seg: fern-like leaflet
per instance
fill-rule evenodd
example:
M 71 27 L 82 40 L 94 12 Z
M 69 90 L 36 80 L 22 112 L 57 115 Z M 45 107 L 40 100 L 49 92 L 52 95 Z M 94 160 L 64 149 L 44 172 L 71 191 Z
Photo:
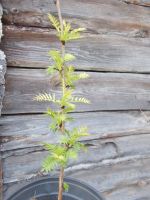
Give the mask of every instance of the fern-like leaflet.
M 43 101 L 48 102 L 52 102 L 56 103 L 57 102 L 55 94 L 52 94 L 44 93 L 42 94 L 36 95 L 34 98 L 34 100 L 41 102 L 45 102 Z
M 50 14 L 48 14 L 48 17 L 50 21 L 51 22 L 53 27 L 59 32 L 61 31 L 60 23 L 58 19 L 52 15 Z
M 91 102 L 89 100 L 83 97 L 72 97 L 70 101 L 76 103 L 82 103 L 89 104 Z

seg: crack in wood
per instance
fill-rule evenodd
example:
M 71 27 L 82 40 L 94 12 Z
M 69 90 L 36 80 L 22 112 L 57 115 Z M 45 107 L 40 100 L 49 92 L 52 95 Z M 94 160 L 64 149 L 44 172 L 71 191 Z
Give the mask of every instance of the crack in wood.
M 124 2 L 128 4 L 132 4 L 145 7 L 150 7 L 150 0 L 121 0 Z
M 148 155 L 137 156 L 139 155 L 135 156 L 131 156 L 121 157 L 116 157 L 109 159 L 105 159 L 98 162 L 82 163 L 75 165 L 75 164 L 66 168 L 65 170 L 66 176 L 72 175 L 77 172 L 83 170 L 85 171 L 90 169 L 91 170 L 96 168 L 101 167 L 105 168 L 107 166 L 111 166 L 123 163 L 124 164 L 130 162 L 130 163 L 134 161 L 135 162 L 139 160 L 141 161 L 147 159 L 145 160 L 150 159 L 150 156 Z M 41 174 L 39 170 L 38 172 L 30 174 L 26 174 L 26 180 L 32 179 L 34 177 L 45 175 L 47 175 L 47 173 L 43 173 Z M 7 178 L 4 179 L 4 184 L 17 182 L 22 180 L 22 178 L 20 177 L 21 179 L 9 179 L 9 182 Z M 51 175 L 55 176 L 58 172 L 59 171 L 56 171 L 51 174 Z
M 83 170 L 93 169 L 97 167 L 102 166 L 112 165 L 120 163 L 125 163 L 129 161 L 132 162 L 130 161 L 135 161 L 141 159 L 139 160 L 145 159 L 149 159 L 150 157 L 150 156 L 144 155 L 140 156 L 142 155 L 138 156 L 140 155 L 135 155 L 137 156 L 132 156 L 120 157 L 116 157 L 114 158 L 101 160 L 100 162 L 83 163 L 82 164 L 74 165 L 70 167 L 66 168 L 66 170 L 65 171 L 69 173 L 69 174 L 75 171 L 79 171 L 85 169 Z

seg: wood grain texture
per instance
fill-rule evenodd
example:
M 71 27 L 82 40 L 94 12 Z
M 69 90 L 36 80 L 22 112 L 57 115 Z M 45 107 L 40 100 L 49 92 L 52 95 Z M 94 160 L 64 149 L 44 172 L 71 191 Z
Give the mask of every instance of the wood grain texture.
M 81 26 L 87 28 L 88 32 L 98 33 L 113 34 L 126 36 L 137 37 L 137 33 L 145 31 L 149 34 L 150 28 L 149 21 L 150 17 L 149 14 L 149 10 L 145 7 L 138 7 L 127 4 L 122 0 L 118 1 L 119 0 L 94 0 L 96 1 L 90 0 L 65 0 L 62 5 L 62 12 L 63 16 L 73 23 L 74 26 Z M 24 26 L 50 27 L 47 16 L 47 13 L 52 12 L 50 13 L 56 14 L 56 9 L 53 0 L 47 1 L 49 0 L 36 0 L 38 1 L 30 0 L 26 0 L 18 3 L 18 0 L 13 0 L 13 2 L 9 0 L 2 0 L 2 4 L 4 8 L 4 20 L 5 24 L 14 24 Z M 140 1 L 133 1 L 143 5 L 147 4 L 150 2 L 147 0 Z
M 77 106 L 76 113 L 71 114 L 75 119 L 74 124 L 66 124 L 69 128 L 85 124 L 89 128 L 91 135 L 82 140 L 89 148 L 87 154 L 80 152 L 78 161 L 70 161 L 68 168 L 66 170 L 66 176 L 71 176 L 82 180 L 90 184 L 105 196 L 106 200 L 150 200 L 150 133 L 150 68 L 150 19 L 149 0 L 64 0 L 62 6 L 63 16 L 74 25 L 73 27 L 81 26 L 87 28 L 84 39 L 67 44 L 67 51 L 73 53 L 77 57 L 77 61 L 73 62 L 77 70 L 89 71 L 90 79 L 79 81 L 75 94 L 79 96 L 84 96 L 91 100 L 92 105 L 81 105 Z M 58 138 L 53 136 L 48 129 L 49 119 L 38 113 L 43 113 L 49 105 L 54 108 L 52 104 L 43 104 L 32 101 L 33 97 L 40 92 L 55 92 L 58 97 L 60 96 L 60 85 L 57 76 L 47 76 L 44 68 L 51 64 L 47 55 L 47 53 L 50 49 L 59 48 L 59 44 L 54 31 L 48 21 L 47 14 L 49 12 L 56 14 L 55 6 L 52 0 L 26 0 L 22 1 L 18 0 L 1 0 L 4 10 L 3 22 L 5 23 L 4 30 L 5 37 L 1 45 L 7 56 L 7 60 L 9 67 L 6 78 L 6 92 L 4 103 L 3 114 L 0 125 L 1 131 L 1 151 L 2 151 L 5 197 L 7 197 L 12 191 L 12 184 L 35 178 L 42 175 L 40 171 L 42 160 L 48 154 L 41 145 L 41 141 L 48 141 L 51 143 L 58 143 Z M 3 87 L 4 79 L 0 77 L 0 83 Z M 57 175 L 56 171 L 49 175 Z
M 0 48 L 0 117 L 1 115 L 2 103 L 4 95 L 5 87 L 5 78 L 4 78 L 6 71 L 6 57 L 3 51 L 2 52 Z M 2 7 L 0 2 L 0 42 L 1 44 L 2 32 L 2 24 L 1 20 L 3 12 Z
M 4 97 L 5 87 L 5 80 L 6 66 L 6 61 L 4 52 L 0 50 L 0 115 L 1 117 L 2 102 Z
M 71 160 L 68 166 L 68 170 L 71 171 L 85 169 L 87 168 L 85 167 L 99 165 L 99 161 L 100 162 L 104 160 L 118 158 L 123 159 L 127 157 L 134 159 L 134 157 L 142 157 L 149 156 L 150 150 L 149 142 L 150 138 L 150 134 L 143 134 L 137 137 L 135 135 L 131 136 L 127 136 L 115 138 L 87 141 L 84 143 L 88 145 L 87 153 L 83 152 L 80 152 L 79 157 L 75 162 Z M 6 183 L 24 180 L 31 178 L 38 175 L 41 170 L 41 165 L 45 157 L 48 153 L 41 148 L 37 147 L 32 148 L 28 148 L 14 151 L 10 152 L 3 152 L 3 158 L 4 178 L 4 182 Z
M 129 4 L 133 4 L 141 6 L 150 7 L 150 0 L 122 0 L 125 2 Z
M 125 38 L 117 36 L 96 35 L 90 34 L 85 34 L 85 38 L 77 41 L 72 42 L 67 44 L 67 51 L 74 54 L 78 58 L 72 63 L 75 65 L 76 69 L 98 71 L 128 72 L 149 73 L 150 69 L 149 62 L 150 64 L 150 47 L 150 42 L 149 38 Z M 4 34 L 5 36 L 3 40 L 2 46 L 7 56 L 7 61 L 9 66 L 25 67 L 38 68 L 45 68 L 51 64 L 50 60 L 49 62 L 48 51 L 51 49 L 59 48 L 59 42 L 55 36 L 54 31 L 49 31 L 48 29 L 34 28 L 20 28 L 13 26 L 4 26 Z
M 5 80 L 4 76 L 6 71 L 6 62 L 4 53 L 0 50 L 0 118 L 1 116 L 2 102 L 3 100 L 5 88 Z M 2 160 L 1 149 L 0 151 L 0 200 L 4 199 L 3 198 L 2 192 L 3 190 L 3 175 L 2 164 Z M 1 20 L 3 12 L 3 10 L 0 2 L 0 42 L 1 44 L 2 30 L 2 24 Z
M 115 199 L 122 200 L 139 200 L 137 199 L 143 200 L 147 200 L 150 198 L 150 194 L 148 190 L 149 188 L 149 158 L 147 159 L 138 159 L 116 163 L 114 162 L 111 164 L 106 163 L 106 165 L 101 165 L 100 167 L 96 167 L 92 170 L 83 170 L 76 172 L 71 172 L 73 173 L 71 176 L 75 177 L 84 181 L 90 184 L 96 188 L 98 189 L 98 191 L 103 193 L 106 199 L 111 200 L 109 199 L 117 200 Z
M 111 200 L 109 199 L 118 200 L 122 199 L 124 200 L 128 199 L 131 200 L 144 199 L 148 200 L 150 196 L 149 191 L 148 193 L 150 178 L 150 160 L 149 156 L 138 157 L 132 156 L 134 157 L 129 157 L 109 159 L 105 159 L 95 163 L 91 162 L 82 164 L 74 165 L 66 169 L 66 176 L 73 177 L 86 182 L 91 185 L 104 195 L 106 199 Z M 34 161 L 35 155 L 30 159 L 28 157 L 29 164 L 32 162 L 34 163 L 34 169 L 33 166 L 30 170 L 34 174 L 36 170 L 35 166 L 39 163 Z M 12 187 L 10 189 L 8 183 L 5 192 L 6 196 L 10 194 Z M 19 164 L 24 166 L 26 162 L 21 159 Z M 11 173 L 11 177 L 15 177 L 14 181 L 16 181 L 16 174 Z M 27 174 L 23 174 L 23 176 L 27 175 L 26 178 L 31 176 L 28 172 Z M 7 161 L 10 166 L 16 168 Z M 11 167 L 8 172 L 8 175 L 11 171 Z M 58 173 L 51 173 L 51 176 Z M 5 179 L 6 183 L 9 179 Z M 21 174 L 21 166 L 20 168 L 20 172 Z M 20 174 L 20 180 L 22 179 Z M 29 170 L 29 165 L 27 169 Z M 23 161 L 21 164 L 21 160 Z M 99 155 L 101 154 L 96 154 Z M 19 157 L 18 160 L 19 162 Z
M 2 22 L 1 21 L 3 13 L 3 10 L 0 2 L 0 41 L 1 43 L 2 31 Z
M 78 127 L 83 125 L 83 124 L 87 126 L 89 130 L 91 135 L 83 139 L 87 141 L 99 139 L 105 139 L 112 138 L 112 140 L 118 137 L 129 136 L 136 135 L 137 141 L 140 134 L 148 134 L 150 131 L 150 125 L 149 121 L 150 117 L 150 112 L 131 111 L 133 112 L 114 112 L 80 113 L 75 113 L 70 115 L 75 118 L 75 122 L 67 124 L 67 127 L 70 128 L 77 126 Z M 18 116 L 3 116 L 1 119 L 1 150 L 4 152 L 9 150 L 9 155 L 12 155 L 11 151 L 19 149 L 37 147 L 41 148 L 41 141 L 45 142 L 48 141 L 52 143 L 56 143 L 59 139 L 51 133 L 48 127 L 50 123 L 50 119 L 42 115 L 20 115 Z M 147 145 L 144 142 L 143 145 Z
M 85 111 L 108 110 L 133 110 L 137 109 L 150 110 L 150 75 L 135 74 L 115 73 L 99 73 L 89 72 L 90 78 L 80 81 L 76 84 L 77 88 L 74 93 L 74 95 L 87 97 L 92 103 L 88 105 L 78 104 L 76 110 L 77 111 Z M 53 104 L 43 103 L 33 101 L 33 97 L 37 94 L 43 92 L 55 93 L 59 98 L 60 92 L 59 82 L 57 76 L 50 77 L 46 75 L 45 70 L 41 69 L 14 69 L 10 68 L 7 73 L 6 82 L 6 93 L 4 101 L 4 106 L 3 113 L 7 114 L 20 113 L 34 113 L 45 112 L 47 107 L 52 106 L 53 108 Z

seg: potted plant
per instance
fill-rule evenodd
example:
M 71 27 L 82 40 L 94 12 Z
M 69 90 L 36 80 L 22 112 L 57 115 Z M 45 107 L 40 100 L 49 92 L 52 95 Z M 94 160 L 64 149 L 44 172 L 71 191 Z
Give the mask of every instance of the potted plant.
M 46 113 L 51 119 L 52 121 L 50 128 L 54 133 L 60 135 L 58 144 L 54 144 L 44 143 L 44 147 L 49 153 L 45 159 L 43 163 L 42 170 L 47 173 L 54 169 L 59 168 L 60 169 L 59 178 L 43 178 L 37 181 L 33 182 L 22 188 L 10 197 L 9 200 L 25 200 L 29 199 L 44 200 L 101 200 L 102 198 L 94 189 L 89 186 L 78 181 L 72 179 L 64 178 L 64 170 L 68 163 L 70 159 L 76 159 L 79 151 L 85 148 L 84 144 L 80 142 L 80 138 L 89 135 L 86 127 L 73 128 L 72 130 L 66 128 L 66 122 L 73 120 L 68 113 L 75 111 L 75 103 L 83 103 L 90 104 L 89 100 L 83 97 L 77 97 L 72 94 L 75 88 L 74 84 L 77 80 L 87 78 L 88 74 L 84 72 L 82 73 L 75 73 L 74 67 L 68 63 L 76 58 L 75 56 L 69 53 L 66 53 L 66 44 L 68 41 L 75 40 L 81 38 L 80 33 L 86 29 L 82 28 L 72 29 L 71 25 L 64 20 L 62 18 L 60 6 L 60 0 L 57 0 L 56 3 L 58 14 L 58 19 L 49 13 L 48 17 L 52 25 L 57 31 L 57 36 L 61 44 L 61 50 L 52 50 L 48 52 L 53 62 L 52 66 L 48 67 L 47 71 L 50 75 L 57 73 L 59 77 L 61 84 L 61 97 L 58 98 L 55 94 L 51 94 L 45 93 L 37 95 L 34 99 L 40 102 L 51 102 L 57 105 L 60 108 L 57 110 L 53 110 L 49 107 Z

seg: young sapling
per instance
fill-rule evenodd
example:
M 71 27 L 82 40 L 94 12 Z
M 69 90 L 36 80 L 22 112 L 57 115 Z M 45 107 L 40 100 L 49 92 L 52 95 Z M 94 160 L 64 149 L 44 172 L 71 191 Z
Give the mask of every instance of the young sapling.
M 54 144 L 44 143 L 44 147 L 49 153 L 43 163 L 42 167 L 45 172 L 49 172 L 59 167 L 60 171 L 59 177 L 58 196 L 58 200 L 62 200 L 64 190 L 68 190 L 69 186 L 64 181 L 64 171 L 70 159 L 77 159 L 77 155 L 80 150 L 85 148 L 84 144 L 80 141 L 81 137 L 87 136 L 89 135 L 86 127 L 76 127 L 71 130 L 66 127 L 66 122 L 70 122 L 74 119 L 68 113 L 75 111 L 75 103 L 81 103 L 90 104 L 89 100 L 83 97 L 78 97 L 73 95 L 73 91 L 75 90 L 75 82 L 81 79 L 87 78 L 90 76 L 86 73 L 76 73 L 74 66 L 69 63 L 75 59 L 74 54 L 66 53 L 66 44 L 67 42 L 81 38 L 80 33 L 86 29 L 82 28 L 73 29 L 69 23 L 62 19 L 62 16 L 60 6 L 60 0 L 56 0 L 56 5 L 58 13 L 58 19 L 49 13 L 48 17 L 52 25 L 56 30 L 56 35 L 60 42 L 61 46 L 61 50 L 50 50 L 49 55 L 53 62 L 53 64 L 47 68 L 47 73 L 51 75 L 58 74 L 61 85 L 61 97 L 58 98 L 55 94 L 51 94 L 45 93 L 37 95 L 34 99 L 40 102 L 51 102 L 57 105 L 61 109 L 57 110 L 53 110 L 49 107 L 46 113 L 51 119 L 51 123 L 50 128 L 54 133 L 60 135 L 58 144 Z

